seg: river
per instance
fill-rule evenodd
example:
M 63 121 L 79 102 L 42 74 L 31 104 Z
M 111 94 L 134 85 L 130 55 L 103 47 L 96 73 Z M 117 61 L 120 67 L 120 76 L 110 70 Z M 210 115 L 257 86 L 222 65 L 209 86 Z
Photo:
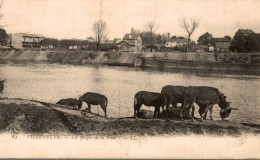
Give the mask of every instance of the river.
M 230 120 L 254 123 L 260 123 L 260 108 L 259 89 L 260 75 L 252 73 L 216 72 L 211 72 L 195 70 L 162 70 L 146 69 L 122 67 L 94 66 L 76 66 L 70 65 L 44 64 L 16 65 L 6 64 L 0 66 L 0 79 L 6 79 L 3 97 L 31 99 L 54 103 L 63 98 L 77 98 L 81 95 L 87 92 L 96 92 L 106 95 L 108 99 L 108 117 L 116 117 L 133 116 L 133 106 L 135 93 L 142 90 L 160 92 L 162 87 L 169 84 L 173 85 L 196 86 L 209 86 L 217 88 L 227 96 L 227 100 L 231 102 L 231 106 L 240 109 L 231 113 Z M 220 109 L 218 105 L 214 105 L 213 119 L 220 120 L 219 113 Z M 92 111 L 96 113 L 98 112 L 103 115 L 102 109 L 93 105 Z M 198 106 L 196 105 L 196 112 L 195 116 L 198 116 Z M 85 103 L 82 107 L 86 107 Z M 149 107 L 141 107 L 146 109 Z

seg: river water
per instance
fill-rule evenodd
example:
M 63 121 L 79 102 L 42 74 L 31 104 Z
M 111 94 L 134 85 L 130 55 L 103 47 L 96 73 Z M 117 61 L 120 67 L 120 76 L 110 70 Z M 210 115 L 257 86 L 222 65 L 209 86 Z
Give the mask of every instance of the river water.
M 39 100 L 54 103 L 63 98 L 77 98 L 81 95 L 87 92 L 96 92 L 106 95 L 108 99 L 108 117 L 116 117 L 133 116 L 133 110 L 134 96 L 136 92 L 143 90 L 147 91 L 160 92 L 162 87 L 166 85 L 201 86 L 209 86 L 218 88 L 223 93 L 227 96 L 227 100 L 231 102 L 231 106 L 240 109 L 231 113 L 231 120 L 255 123 L 260 123 L 260 107 L 259 91 L 260 75 L 252 73 L 216 72 L 209 72 L 194 70 L 162 70 L 146 69 L 122 67 L 94 66 L 79 66 L 51 64 L 32 64 L 28 65 L 0 65 L 0 79 L 6 79 L 3 97 L 14 98 L 21 98 Z M 213 118 L 217 120 L 220 119 L 219 113 L 220 108 L 215 104 Z M 93 105 L 92 111 L 96 113 L 98 112 L 103 115 L 101 109 Z M 195 104 L 196 110 L 195 116 L 198 116 L 197 112 L 198 108 Z M 144 109 L 148 109 L 148 107 L 143 106 Z M 86 107 L 85 103 L 82 107 Z

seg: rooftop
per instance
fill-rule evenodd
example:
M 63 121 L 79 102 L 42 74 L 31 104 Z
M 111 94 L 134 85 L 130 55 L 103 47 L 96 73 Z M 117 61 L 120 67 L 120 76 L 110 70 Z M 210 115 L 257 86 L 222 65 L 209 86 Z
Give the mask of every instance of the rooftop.
M 166 42 L 171 42 L 184 43 L 188 43 L 188 39 L 184 38 L 173 38 L 169 40 Z
M 38 34 L 24 33 L 16 33 L 14 34 L 19 34 L 24 37 L 32 37 L 37 38 L 35 37 L 40 38 L 46 38 L 42 35 Z
M 135 46 L 135 42 L 133 40 L 129 40 L 123 39 L 125 40 L 122 40 L 115 43 L 119 44 L 124 41 L 125 42 L 130 45 L 133 46 Z
M 224 38 L 214 38 L 215 40 L 215 42 L 230 42 L 230 39 Z
M 122 38 L 125 40 L 130 39 L 136 39 L 141 35 L 139 34 L 125 34 L 126 35 Z

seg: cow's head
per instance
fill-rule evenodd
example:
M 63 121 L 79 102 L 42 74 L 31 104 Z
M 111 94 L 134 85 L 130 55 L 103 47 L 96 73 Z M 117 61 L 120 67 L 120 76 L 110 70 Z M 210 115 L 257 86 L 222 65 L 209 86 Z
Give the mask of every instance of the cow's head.
M 80 110 L 82 107 L 82 98 L 81 96 L 78 100 L 78 109 Z
M 226 99 L 226 95 L 225 97 L 222 93 L 222 97 L 220 99 L 219 105 L 221 108 L 220 113 L 220 117 L 221 115 L 222 120 L 229 120 L 229 116 L 231 112 L 231 110 L 239 110 L 236 108 L 230 107 L 231 102 L 227 102 Z

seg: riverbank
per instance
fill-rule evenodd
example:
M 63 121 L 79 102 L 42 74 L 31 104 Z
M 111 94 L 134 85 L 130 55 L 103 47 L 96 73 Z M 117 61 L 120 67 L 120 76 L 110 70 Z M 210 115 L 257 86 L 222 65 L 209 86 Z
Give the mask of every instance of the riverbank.
M 258 72 L 260 65 L 258 62 L 260 55 L 259 53 L 221 53 L 217 55 L 213 53 L 191 53 L 169 52 L 165 53 L 157 52 L 142 52 L 138 53 L 128 52 L 106 52 L 84 51 L 0 51 L 0 64 L 13 63 L 51 63 L 79 65 L 103 65 L 118 66 L 141 67 L 157 68 L 168 69 L 192 69 L 215 70 L 238 71 L 254 71 Z
M 240 136 L 246 134 L 251 134 L 260 135 L 260 124 L 243 123 L 231 121 L 217 121 L 207 120 L 203 122 L 198 121 L 192 122 L 189 120 L 181 121 L 161 119 L 139 119 L 137 120 L 133 118 L 107 118 L 94 114 L 77 110 L 71 107 L 48 103 L 31 100 L 8 98 L 0 99 L 0 132 L 5 133 L 5 132 L 18 133 L 48 134 L 52 133 L 59 134 L 76 134 L 90 136 L 112 136 L 117 137 L 133 135 L 140 136 L 152 136 L 193 135 L 201 135 L 224 136 L 224 135 L 231 136 Z

